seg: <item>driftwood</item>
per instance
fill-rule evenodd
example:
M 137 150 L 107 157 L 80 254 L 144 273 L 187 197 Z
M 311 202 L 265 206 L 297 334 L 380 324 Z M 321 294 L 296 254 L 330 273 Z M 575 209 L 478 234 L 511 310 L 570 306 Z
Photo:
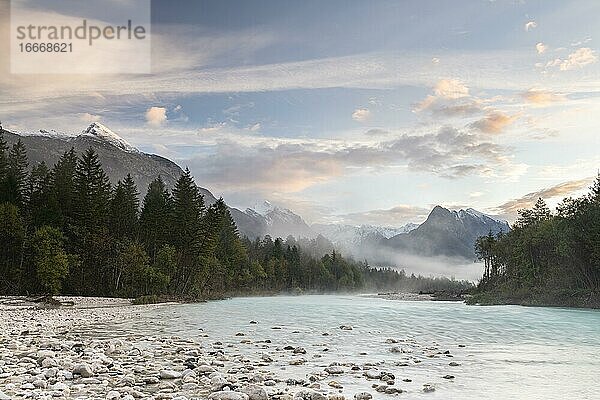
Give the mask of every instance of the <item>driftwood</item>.
M 42 306 L 50 307 L 71 306 L 75 304 L 73 301 L 60 301 L 54 298 L 50 295 L 45 295 L 39 297 L 31 298 L 27 298 L 27 301 L 39 304 Z

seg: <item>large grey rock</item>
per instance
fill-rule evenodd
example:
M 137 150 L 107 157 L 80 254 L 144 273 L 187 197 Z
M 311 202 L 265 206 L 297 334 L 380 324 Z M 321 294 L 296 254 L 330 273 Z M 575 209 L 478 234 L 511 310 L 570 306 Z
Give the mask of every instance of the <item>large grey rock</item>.
M 310 389 L 303 389 L 299 391 L 294 395 L 293 400 L 327 400 L 327 398 L 322 394 L 314 390 Z
M 181 378 L 182 375 L 181 372 L 176 371 L 172 370 L 161 370 L 160 373 L 160 378 L 163 379 L 176 379 Z
M 264 387 L 257 385 L 251 385 L 244 387 L 241 391 L 248 395 L 249 400 L 268 400 L 269 398 L 267 393 Z
M 249 400 L 249 396 L 247 394 L 239 392 L 231 391 L 221 391 L 210 394 L 208 397 L 208 400 Z
M 83 363 L 76 365 L 73 369 L 73 374 L 77 374 L 81 376 L 83 378 L 88 378 L 93 376 L 94 374 L 92 368 L 87 364 Z

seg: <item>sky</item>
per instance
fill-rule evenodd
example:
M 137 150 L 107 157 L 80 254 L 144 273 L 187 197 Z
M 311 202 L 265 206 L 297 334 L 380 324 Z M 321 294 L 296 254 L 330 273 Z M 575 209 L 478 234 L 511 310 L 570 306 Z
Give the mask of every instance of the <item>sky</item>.
M 295 1 L 152 1 L 152 66 L 150 74 L 12 75 L 6 65 L 7 39 L 0 50 L 0 117 L 6 129 L 24 132 L 48 129 L 69 133 L 81 132 L 91 122 L 103 123 L 142 151 L 159 154 L 190 168 L 198 184 L 242 210 L 266 200 L 295 211 L 311 223 L 339 223 L 399 226 L 409 222 L 422 222 L 436 203 L 451 208 L 470 207 L 514 221 L 518 208 L 528 207 L 541 195 L 553 206 L 564 197 L 584 193 L 600 167 L 600 65 L 598 61 L 600 46 L 600 1 L 557 1 Z M 2 0 L 0 16 L 6 22 L 8 2 Z M 0 36 L 7 38 L 9 24 L 1 23 Z M 109 0 L 117 12 L 122 2 Z M 68 14 L 66 9 L 44 11 Z

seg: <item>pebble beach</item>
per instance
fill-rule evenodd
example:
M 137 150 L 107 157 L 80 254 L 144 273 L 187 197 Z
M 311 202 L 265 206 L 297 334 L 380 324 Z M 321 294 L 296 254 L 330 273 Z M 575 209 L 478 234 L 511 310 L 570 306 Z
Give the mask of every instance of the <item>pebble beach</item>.
M 94 329 L 124 321 L 135 321 L 140 315 L 178 305 L 168 304 L 133 306 L 128 299 L 57 297 L 62 301 L 72 301 L 75 305 L 49 308 L 26 302 L 21 298 L 3 298 L 0 307 L 0 399 L 91 399 L 128 400 L 137 399 L 282 400 L 368 400 L 372 398 L 393 397 L 403 393 L 402 384 L 412 381 L 407 378 L 402 379 L 378 363 L 332 362 L 313 368 L 302 378 L 288 376 L 281 365 L 300 366 L 318 361 L 329 348 L 307 349 L 300 344 L 284 346 L 277 342 L 278 327 L 272 327 L 274 340 L 255 340 L 244 332 L 234 334 L 238 346 L 204 334 L 194 340 L 175 336 L 143 335 L 111 337 L 111 332 L 99 330 L 94 335 Z M 400 356 L 397 366 L 415 365 L 428 359 L 439 358 L 450 371 L 440 379 L 453 380 L 452 368 L 460 365 L 449 351 L 398 338 L 382 338 L 382 345 Z M 342 383 L 351 380 L 360 381 L 367 390 L 348 392 Z M 424 383 L 419 385 L 421 394 L 435 392 L 435 384 Z M 348 332 L 353 329 L 351 325 L 341 325 L 335 329 Z M 254 351 L 240 351 L 243 346 L 253 346 Z M 248 327 L 259 323 L 249 320 Z

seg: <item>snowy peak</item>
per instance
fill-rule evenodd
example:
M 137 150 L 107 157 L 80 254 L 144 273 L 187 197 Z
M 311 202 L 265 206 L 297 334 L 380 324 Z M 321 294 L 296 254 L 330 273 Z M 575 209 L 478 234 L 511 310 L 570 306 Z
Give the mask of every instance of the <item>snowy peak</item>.
M 139 151 L 127 141 L 105 126 L 99 123 L 95 122 L 87 127 L 82 133 L 82 135 L 87 136 L 91 136 L 98 139 L 105 141 L 125 151 L 134 153 L 138 153 Z
M 298 238 L 302 237 L 309 238 L 316 236 L 315 234 L 302 218 L 289 209 L 276 206 L 267 201 L 263 202 L 245 210 L 244 213 L 252 218 L 263 220 L 267 228 L 267 233 L 274 237 L 279 237 L 286 238 L 289 234 Z

